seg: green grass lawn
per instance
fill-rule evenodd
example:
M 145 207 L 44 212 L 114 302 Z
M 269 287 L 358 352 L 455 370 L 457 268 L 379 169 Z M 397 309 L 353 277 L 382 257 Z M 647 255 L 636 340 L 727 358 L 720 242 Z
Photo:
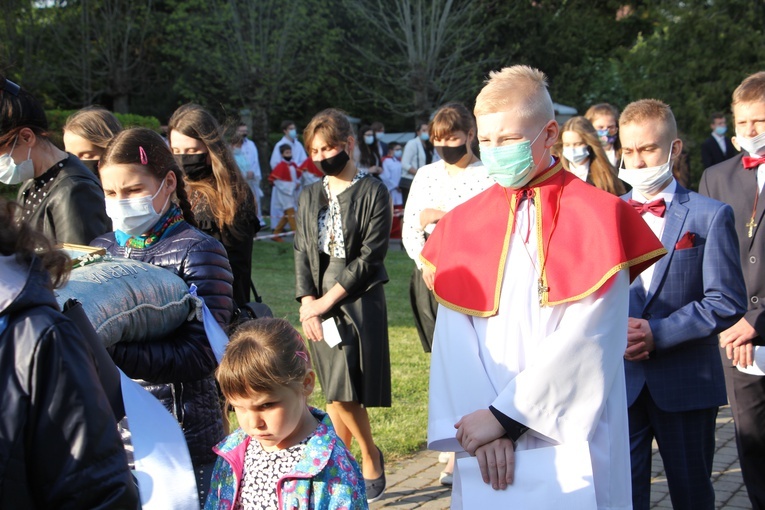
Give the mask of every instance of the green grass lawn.
M 392 375 L 392 408 L 370 408 L 369 412 L 375 441 L 385 454 L 387 459 L 395 460 L 417 451 L 424 447 L 426 441 L 428 381 L 430 355 L 424 353 L 415 329 L 409 301 L 409 284 L 413 263 L 402 249 L 392 248 L 388 253 L 385 265 L 391 281 L 385 285 L 387 303 Z M 301 333 L 298 310 L 300 306 L 294 297 L 295 285 L 292 243 L 276 243 L 268 241 L 256 241 L 253 253 L 253 280 L 259 293 L 272 309 L 275 317 L 287 318 Z M 312 399 L 312 405 L 323 408 L 325 400 L 318 389 Z M 358 456 L 359 451 L 354 443 L 352 450 Z

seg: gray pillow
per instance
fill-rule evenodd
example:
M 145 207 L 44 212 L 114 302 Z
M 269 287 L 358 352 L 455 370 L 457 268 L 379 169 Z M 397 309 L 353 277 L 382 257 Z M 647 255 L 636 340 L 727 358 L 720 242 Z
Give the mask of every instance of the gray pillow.
M 56 290 L 56 297 L 60 306 L 72 297 L 82 303 L 85 313 L 98 334 L 104 346 L 108 347 L 120 341 L 149 341 L 163 337 L 173 331 L 185 321 L 196 315 L 198 299 L 190 295 L 188 285 L 171 271 L 154 265 L 129 259 L 112 258 L 72 270 L 68 283 L 63 287 Z

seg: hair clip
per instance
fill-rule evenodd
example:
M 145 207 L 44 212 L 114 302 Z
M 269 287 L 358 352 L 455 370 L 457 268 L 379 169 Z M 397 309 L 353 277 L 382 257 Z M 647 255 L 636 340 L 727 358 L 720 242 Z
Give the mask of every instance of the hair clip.
M 5 79 L 3 83 L 0 83 L 0 90 L 7 92 L 14 96 L 18 96 L 20 92 L 20 86 L 10 80 Z
M 303 351 L 296 351 L 295 354 L 297 356 L 304 360 L 307 364 L 309 361 L 309 359 L 307 353 Z
M 139 150 L 140 160 L 141 164 L 146 165 L 148 165 L 148 159 L 145 151 L 142 146 L 139 146 Z

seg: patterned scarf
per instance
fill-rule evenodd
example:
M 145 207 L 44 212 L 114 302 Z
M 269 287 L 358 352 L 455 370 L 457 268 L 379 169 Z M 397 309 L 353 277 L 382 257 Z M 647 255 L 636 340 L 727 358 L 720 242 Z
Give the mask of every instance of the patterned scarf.
M 167 231 L 184 220 L 183 213 L 178 205 L 172 204 L 168 210 L 152 228 L 147 232 L 139 236 L 131 236 L 125 241 L 125 246 L 136 249 L 143 249 L 148 247 L 162 238 Z

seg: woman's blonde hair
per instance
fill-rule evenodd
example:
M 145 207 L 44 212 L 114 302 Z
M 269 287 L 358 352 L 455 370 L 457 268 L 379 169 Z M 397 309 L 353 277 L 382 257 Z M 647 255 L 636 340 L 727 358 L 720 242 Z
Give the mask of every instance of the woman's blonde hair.
M 590 166 L 589 174 L 593 184 L 598 188 L 618 196 L 626 192 L 623 183 L 618 179 L 616 170 L 609 161 L 600 142 L 596 131 L 589 120 L 582 116 L 575 116 L 565 122 L 561 129 L 561 134 L 553 149 L 553 153 L 560 156 L 564 169 L 569 170 L 569 161 L 562 157 L 562 141 L 563 133 L 570 131 L 578 134 L 588 147 Z
M 113 137 L 123 129 L 121 124 L 114 114 L 103 108 L 95 106 L 89 106 L 74 113 L 68 117 L 63 127 L 64 132 L 70 132 L 90 142 L 97 147 L 105 149 Z
M 254 392 L 261 393 L 271 392 L 280 387 L 295 386 L 301 383 L 311 368 L 310 357 L 308 350 L 301 336 L 285 319 L 263 318 L 246 321 L 236 328 L 226 348 L 224 356 L 216 372 L 216 377 L 224 397 L 228 399 L 245 397 Z
M 206 110 L 197 104 L 189 103 L 178 108 L 173 114 L 168 123 L 168 132 L 172 145 L 172 132 L 176 131 L 186 136 L 202 141 L 208 150 L 212 165 L 212 176 L 198 181 L 186 180 L 192 200 L 195 192 L 200 193 L 209 206 L 219 228 L 227 228 L 235 238 L 242 239 L 245 235 L 242 226 L 235 222 L 237 213 L 248 198 L 248 186 L 239 170 L 231 152 L 225 143 L 223 133 L 217 120 Z

